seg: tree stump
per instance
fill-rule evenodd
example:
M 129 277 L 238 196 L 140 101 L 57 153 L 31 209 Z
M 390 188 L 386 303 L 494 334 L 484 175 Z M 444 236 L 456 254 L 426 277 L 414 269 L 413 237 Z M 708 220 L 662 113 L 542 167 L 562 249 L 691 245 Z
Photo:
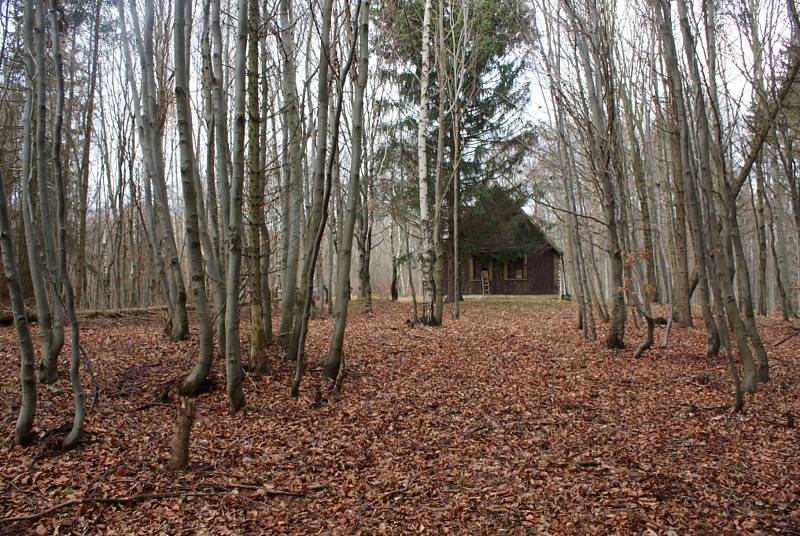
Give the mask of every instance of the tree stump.
M 166 466 L 172 470 L 178 470 L 184 468 L 188 464 L 190 435 L 195 416 L 195 399 L 191 397 L 181 397 L 177 406 L 176 413 L 176 418 L 170 458 Z

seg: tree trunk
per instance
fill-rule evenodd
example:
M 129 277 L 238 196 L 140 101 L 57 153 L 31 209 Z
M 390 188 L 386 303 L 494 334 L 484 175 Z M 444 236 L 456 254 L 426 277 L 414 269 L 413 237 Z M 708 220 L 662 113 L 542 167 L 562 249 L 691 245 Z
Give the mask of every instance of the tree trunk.
M 242 211 L 245 151 L 246 93 L 245 89 L 248 28 L 247 14 L 248 10 L 248 0 L 238 0 L 238 19 L 236 35 L 236 47 L 234 67 L 234 134 L 232 155 L 233 159 L 232 175 L 230 179 L 230 198 L 228 240 L 228 260 L 226 282 L 226 352 L 225 357 L 228 401 L 230 414 L 234 414 L 243 407 L 245 402 L 242 386 L 242 376 L 239 333 L 240 329 L 239 290 L 241 271 L 243 219 Z
M 8 215 L 8 207 L 4 184 L 5 178 L 0 175 L 0 248 L 11 305 L 20 354 L 20 375 L 21 403 L 15 427 L 15 443 L 22 446 L 28 445 L 34 438 L 32 434 L 37 402 L 35 367 L 35 353 L 29 325 L 27 318 L 14 247 L 11 236 L 12 230 Z
M 369 0 L 362 3 L 358 28 L 359 51 L 358 56 L 358 72 L 354 90 L 351 161 L 347 207 L 342 227 L 337 264 L 336 297 L 336 307 L 334 315 L 334 325 L 323 375 L 333 381 L 338 377 L 342 363 L 343 349 L 349 302 L 350 273 L 356 204 L 356 198 L 360 189 L 360 173 L 363 150 L 364 129 L 363 124 L 364 113 L 363 106 L 368 73 L 369 48 L 368 44 Z
M 98 0 L 95 3 L 94 23 L 93 21 L 92 55 L 89 84 L 84 123 L 84 136 L 80 169 L 78 243 L 77 273 L 78 279 L 76 298 L 76 305 L 79 309 L 87 286 L 86 275 L 86 233 L 90 156 L 93 126 L 94 104 L 99 58 L 99 44 L 102 2 Z
M 261 116 L 259 105 L 259 41 L 258 36 L 260 20 L 258 0 L 249 0 L 248 29 L 248 64 L 247 73 L 248 95 L 248 152 L 249 175 L 248 208 L 249 254 L 248 258 L 249 272 L 250 316 L 250 361 L 256 375 L 263 374 L 266 370 L 266 362 L 262 306 L 261 249 L 260 229 L 264 218 L 263 204 L 264 178 L 264 169 L 261 164 L 260 131 Z
M 58 10 L 56 0 L 49 0 L 49 10 L 53 59 L 55 64 L 56 96 L 56 104 L 53 133 L 52 167 L 54 183 L 57 194 L 58 251 L 60 283 L 64 290 L 64 299 L 58 294 L 58 287 L 53 289 L 59 303 L 55 308 L 65 310 L 70 326 L 70 377 L 74 401 L 74 416 L 71 430 L 63 441 L 63 448 L 68 449 L 76 447 L 80 439 L 85 418 L 85 401 L 80 375 L 80 365 L 81 353 L 79 330 L 75 309 L 74 294 L 68 267 L 66 250 L 67 246 L 66 219 L 66 197 L 62 165 L 61 145 L 64 109 L 64 85 L 63 64 Z M 40 182 L 46 181 L 44 177 L 40 177 Z
M 317 113 L 317 121 L 315 145 L 316 149 L 313 165 L 312 203 L 305 232 L 307 238 L 316 234 L 322 217 L 327 154 L 330 93 L 329 69 L 330 37 L 332 0 L 325 0 L 323 7 L 318 78 Z M 302 305 L 313 300 L 313 279 L 316 266 L 316 259 L 312 248 L 307 247 L 304 252 L 303 265 L 300 273 L 298 303 Z M 304 321 L 295 319 L 292 329 L 292 335 L 286 354 L 287 360 L 296 361 L 299 353 Z M 298 372 L 302 366 L 298 362 Z
M 52 356 L 53 348 L 52 318 L 41 255 L 41 247 L 33 220 L 33 203 L 31 185 L 34 179 L 33 158 L 34 149 L 33 144 L 34 111 L 36 99 L 36 64 L 33 54 L 25 54 L 24 59 L 28 80 L 22 128 L 23 135 L 22 168 L 22 206 L 25 241 L 27 249 L 28 264 L 30 272 L 38 317 L 41 347 L 40 381 L 51 383 L 57 379 L 57 360 Z M 34 50 L 34 0 L 28 0 L 24 2 L 23 33 L 25 48 L 30 51 Z
M 60 304 L 60 272 L 57 257 L 56 228 L 52 222 L 47 163 L 52 159 L 46 140 L 47 97 L 47 60 L 45 50 L 45 39 L 47 39 L 45 8 L 42 0 L 35 0 L 36 10 L 35 54 L 36 62 L 35 80 L 36 90 L 35 124 L 36 128 L 34 142 L 36 153 L 36 181 L 38 192 L 38 206 L 40 210 L 41 235 L 43 239 L 44 255 L 47 276 L 48 300 L 51 306 L 52 320 L 52 336 L 50 350 L 46 355 L 42 353 L 40 367 L 40 382 L 51 383 L 57 379 L 57 359 L 63 346 L 64 338 L 64 311 Z
M 302 166 L 302 134 L 300 130 L 299 107 L 296 79 L 294 28 L 295 22 L 292 18 L 291 0 L 280 0 L 281 45 L 280 49 L 283 55 L 283 65 L 282 82 L 284 113 L 284 139 L 288 139 L 288 168 L 284 170 L 285 196 L 285 211 L 284 218 L 287 222 L 284 244 L 285 252 L 284 268 L 281 283 L 282 287 L 280 324 L 277 336 L 278 343 L 285 347 L 289 346 L 294 327 L 297 295 L 297 279 L 301 236 L 303 171 Z
M 190 123 L 189 89 L 190 85 L 187 55 L 189 51 L 191 28 L 186 32 L 186 19 L 191 20 L 191 3 L 184 0 L 176 0 L 174 18 L 175 99 L 179 138 L 181 182 L 183 191 L 185 232 L 189 261 L 191 287 L 197 315 L 198 329 L 198 356 L 194 369 L 183 381 L 180 387 L 181 394 L 185 396 L 193 396 L 198 393 L 210 371 L 213 354 L 213 337 L 210 314 L 207 300 L 199 221 L 198 198 L 195 186 L 196 165 Z
M 421 249 L 422 293 L 422 302 L 423 308 L 422 323 L 426 325 L 435 325 L 436 321 L 434 314 L 434 239 L 430 216 L 430 199 L 428 183 L 427 149 L 426 145 L 428 118 L 428 85 L 430 70 L 429 58 L 430 54 L 430 33 L 432 0 L 425 0 L 424 5 L 422 36 L 422 59 L 420 71 L 420 98 L 417 117 L 417 148 Z

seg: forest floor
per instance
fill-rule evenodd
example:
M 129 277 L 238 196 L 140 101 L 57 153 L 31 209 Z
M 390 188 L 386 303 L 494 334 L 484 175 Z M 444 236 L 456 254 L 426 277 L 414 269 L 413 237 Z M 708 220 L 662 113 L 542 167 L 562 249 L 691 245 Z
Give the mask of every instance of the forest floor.
M 198 398 L 189 469 L 177 473 L 165 470 L 174 421 L 174 383 L 191 368 L 196 343 L 168 341 L 157 323 L 114 320 L 86 323 L 81 333 L 100 385 L 98 404 L 88 417 L 83 444 L 77 451 L 59 452 L 53 430 L 71 419 L 71 395 L 66 375 L 53 386 L 40 386 L 36 426 L 39 441 L 28 448 L 14 447 L 10 439 L 18 407 L 18 356 L 13 328 L 0 328 L 0 427 L 5 435 L 0 450 L 0 533 L 219 534 L 409 534 L 800 534 L 800 432 L 787 424 L 787 413 L 800 417 L 800 336 L 774 347 L 797 328 L 774 319 L 762 321 L 763 335 L 771 354 L 772 380 L 748 399 L 745 414 L 731 413 L 732 385 L 723 359 L 706 360 L 701 329 L 673 330 L 668 349 L 656 349 L 635 360 L 632 349 L 611 353 L 600 342 L 584 343 L 575 329 L 573 304 L 542 300 L 477 300 L 464 303 L 462 319 L 439 329 L 406 326 L 409 304 L 376 303 L 374 316 L 366 316 L 360 303 L 353 303 L 347 341 L 347 371 L 342 392 L 317 391 L 331 319 L 313 320 L 308 343 L 309 368 L 299 399 L 289 398 L 290 365 L 280 360 L 278 348 L 270 348 L 271 375 L 245 378 L 246 409 L 231 417 L 227 413 L 222 362 L 216 360 L 212 390 Z M 629 322 L 628 346 L 635 347 L 641 335 Z M 13 521 L 8 519 L 39 514 L 34 520 Z

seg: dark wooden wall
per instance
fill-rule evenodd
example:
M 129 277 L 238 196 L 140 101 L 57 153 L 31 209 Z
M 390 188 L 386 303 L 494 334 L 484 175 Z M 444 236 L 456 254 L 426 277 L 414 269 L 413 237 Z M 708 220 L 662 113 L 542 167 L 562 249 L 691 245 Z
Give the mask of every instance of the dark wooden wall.
M 497 295 L 551 295 L 559 293 L 558 270 L 560 259 L 556 251 L 552 249 L 543 250 L 532 250 L 528 252 L 527 271 L 527 280 L 506 280 L 504 267 L 502 262 L 493 263 L 490 272 L 490 294 Z M 471 257 L 466 254 L 459 264 L 460 270 L 460 286 L 462 295 L 478 295 L 482 294 L 480 275 L 475 273 L 476 281 L 470 280 L 470 271 Z M 445 266 L 445 276 L 447 295 L 452 296 L 453 283 L 452 278 L 452 259 Z

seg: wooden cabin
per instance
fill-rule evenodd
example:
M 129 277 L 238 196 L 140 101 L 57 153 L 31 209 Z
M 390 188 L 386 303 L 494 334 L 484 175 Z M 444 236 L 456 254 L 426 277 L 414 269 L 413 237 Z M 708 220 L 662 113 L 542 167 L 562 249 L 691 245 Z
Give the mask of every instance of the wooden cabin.
M 498 187 L 488 187 L 473 206 L 462 210 L 459 237 L 459 254 L 460 295 L 556 295 L 560 293 L 562 252 L 538 225 L 522 209 L 523 201 L 514 199 Z M 446 295 L 453 296 L 452 255 L 448 255 L 448 261 L 445 266 Z M 452 252 L 452 242 L 447 249 Z

